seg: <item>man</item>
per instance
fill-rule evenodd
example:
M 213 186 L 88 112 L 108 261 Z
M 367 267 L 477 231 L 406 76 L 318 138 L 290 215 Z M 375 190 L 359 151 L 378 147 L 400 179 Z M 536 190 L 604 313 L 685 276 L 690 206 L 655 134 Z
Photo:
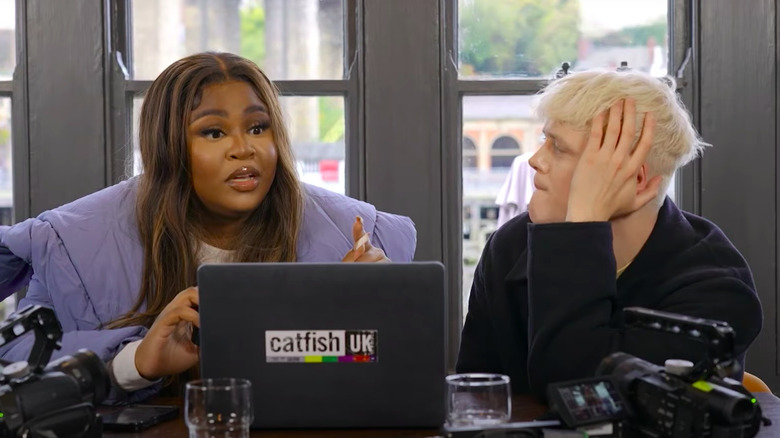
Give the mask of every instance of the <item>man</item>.
M 496 372 L 510 375 L 514 393 L 531 392 L 543 397 L 548 383 L 593 376 L 600 361 L 612 352 L 623 351 L 659 364 L 672 357 L 698 361 L 704 352 L 678 337 L 667 338 L 658 333 L 622 329 L 622 308 L 636 306 L 728 322 L 735 331 L 737 352 L 742 365 L 745 351 L 761 329 L 762 313 L 748 264 L 719 228 L 704 219 L 681 211 L 664 195 L 675 170 L 695 157 L 704 146 L 690 122 L 690 118 L 669 84 L 640 72 L 589 71 L 569 75 L 552 83 L 542 92 L 538 110 L 545 122 L 545 143 L 529 161 L 536 172 L 529 212 L 514 218 L 491 236 L 475 272 L 457 365 L 457 372 Z

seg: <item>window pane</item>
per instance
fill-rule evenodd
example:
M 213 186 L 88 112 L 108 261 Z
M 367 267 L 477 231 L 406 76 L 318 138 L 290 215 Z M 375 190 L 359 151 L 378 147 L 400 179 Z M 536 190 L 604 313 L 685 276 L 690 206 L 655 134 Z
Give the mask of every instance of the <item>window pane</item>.
M 499 216 L 504 221 L 524 211 L 533 189 L 533 172 L 527 164 L 527 160 L 541 145 L 542 122 L 537 120 L 532 110 L 535 96 L 464 96 L 463 101 L 463 136 L 464 140 L 463 157 L 463 307 L 465 316 L 474 271 L 488 237 L 499 227 Z M 521 171 L 513 172 L 512 190 L 501 190 L 510 175 L 510 170 L 515 159 L 525 164 L 520 167 Z M 467 162 L 474 164 L 467 166 Z
M 141 155 L 140 155 L 139 132 L 139 127 L 140 113 L 143 101 L 143 97 L 134 97 L 133 102 L 132 126 L 133 132 L 133 156 L 131 166 L 127 167 L 132 170 L 132 175 L 137 175 L 141 173 L 143 169 Z
M 650 0 L 636 1 L 614 0 L 459 0 L 459 73 L 462 78 L 552 77 L 564 61 L 568 62 L 575 71 L 597 67 L 616 68 L 625 60 L 629 67 L 661 76 L 667 74 L 668 22 L 668 0 Z
M 477 162 L 477 155 L 476 146 L 473 140 L 465 136 L 463 138 L 463 168 L 476 168 Z
M 13 181 L 12 174 L 12 142 L 11 131 L 12 127 L 11 122 L 11 98 L 0 98 L 0 225 L 9 225 L 13 223 L 13 196 L 12 185 Z
M 297 165 L 298 174 L 303 182 L 315 185 L 341 194 L 345 193 L 345 135 L 344 98 L 340 97 L 280 97 Z M 144 98 L 138 97 L 133 100 L 133 134 L 134 148 L 132 168 L 132 174 L 136 175 L 143 171 L 138 141 L 140 109 Z
M 344 100 L 342 96 L 329 96 L 327 97 L 282 97 L 281 101 L 300 177 L 303 182 L 315 185 L 341 194 L 345 194 L 345 123 Z
M 132 70 L 135 79 L 144 80 L 153 79 L 165 68 L 176 60 L 191 54 L 204 51 L 224 51 L 239 54 L 255 61 L 272 80 L 302 79 L 340 79 L 344 77 L 344 13 L 343 0 L 132 0 L 133 24 L 132 28 L 133 60 Z
M 0 225 L 11 225 L 13 222 L 12 162 L 12 136 L 11 113 L 11 98 L 0 98 Z M 0 305 L 0 320 L 4 320 L 6 315 L 15 310 L 15 297 L 12 295 L 4 300 Z
M 15 0 L 0 0 L 0 80 L 11 80 L 16 63 L 15 56 L 16 49 L 15 46 Z

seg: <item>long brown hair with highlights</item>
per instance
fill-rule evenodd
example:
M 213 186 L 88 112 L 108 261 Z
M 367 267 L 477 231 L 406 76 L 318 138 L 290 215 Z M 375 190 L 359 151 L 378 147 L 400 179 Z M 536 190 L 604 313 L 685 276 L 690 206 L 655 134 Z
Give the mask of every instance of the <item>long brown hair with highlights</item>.
M 147 91 L 141 111 L 139 132 L 143 171 L 140 176 L 137 201 L 137 221 L 144 252 L 144 258 L 140 291 L 137 302 L 129 312 L 111 323 L 109 327 L 140 325 L 150 327 L 155 319 L 176 294 L 196 283 L 198 245 L 206 234 L 200 218 L 207 213 L 193 190 L 186 131 L 192 111 L 199 103 L 203 89 L 208 85 L 230 81 L 243 81 L 250 85 L 267 107 L 278 156 L 275 178 L 264 200 L 246 221 L 240 234 L 233 242 L 234 262 L 291 262 L 296 260 L 296 245 L 303 212 L 303 195 L 289 141 L 281 113 L 277 89 L 254 63 L 236 55 L 225 53 L 200 53 L 177 61 L 160 74 Z

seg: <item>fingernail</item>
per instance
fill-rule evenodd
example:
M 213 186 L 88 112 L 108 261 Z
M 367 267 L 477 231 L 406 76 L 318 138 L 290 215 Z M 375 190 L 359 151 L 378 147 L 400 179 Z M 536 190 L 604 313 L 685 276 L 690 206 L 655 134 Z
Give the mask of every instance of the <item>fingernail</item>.
M 359 223 L 363 224 L 363 220 L 361 216 L 357 216 L 356 219 Z
M 366 233 L 355 243 L 354 250 L 356 251 L 360 249 L 365 251 L 365 245 L 368 241 L 369 239 L 368 233 Z

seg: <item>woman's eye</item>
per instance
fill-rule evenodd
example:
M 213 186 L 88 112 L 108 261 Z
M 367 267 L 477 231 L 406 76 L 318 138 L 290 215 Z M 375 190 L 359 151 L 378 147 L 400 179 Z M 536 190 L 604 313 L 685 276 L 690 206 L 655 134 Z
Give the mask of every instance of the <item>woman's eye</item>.
M 223 134 L 220 130 L 216 129 L 210 129 L 202 131 L 202 135 L 207 138 L 217 140 L 215 139 L 220 139 L 223 135 Z
M 265 121 L 267 122 L 259 122 L 251 127 L 249 130 L 250 134 L 255 135 L 259 135 L 265 132 L 270 126 L 270 122 Z
M 546 135 L 543 132 L 539 137 L 539 142 L 541 143 L 545 143 L 547 139 Z

